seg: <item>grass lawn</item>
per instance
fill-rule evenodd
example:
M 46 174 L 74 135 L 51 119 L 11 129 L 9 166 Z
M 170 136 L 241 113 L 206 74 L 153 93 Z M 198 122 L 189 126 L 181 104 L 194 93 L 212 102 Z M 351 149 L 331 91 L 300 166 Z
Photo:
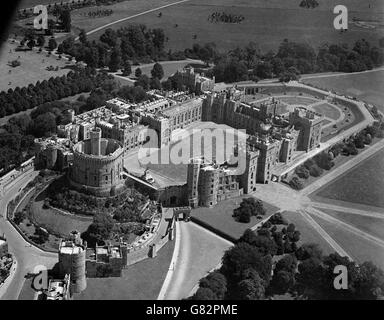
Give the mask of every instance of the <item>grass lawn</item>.
M 321 188 L 315 195 L 325 198 L 373 206 L 384 208 L 384 199 L 383 195 L 384 185 L 384 163 L 383 159 L 384 155 L 384 150 L 381 150 L 358 165 L 354 167 L 338 178 Z
M 279 101 L 280 99 L 281 101 L 291 105 L 302 105 L 306 106 L 312 104 L 316 102 L 318 102 L 318 100 L 314 98 L 304 97 L 299 96 L 295 97 L 293 96 L 289 96 L 287 97 L 278 97 Z
M 304 83 L 317 86 L 317 87 L 335 91 L 342 94 L 355 96 L 360 100 L 362 100 L 377 106 L 378 110 L 384 111 L 384 70 L 366 73 L 356 74 L 351 74 L 339 76 L 335 76 L 307 79 L 303 80 Z
M 34 51 L 20 51 L 16 52 L 15 49 L 18 45 L 5 42 L 1 48 L 0 61 L 0 72 L 2 75 L 0 79 L 0 91 L 6 91 L 11 88 L 28 86 L 30 84 L 34 84 L 38 81 L 47 80 L 51 77 L 61 76 L 66 74 L 71 70 L 70 67 L 71 63 L 68 63 L 64 60 L 58 60 L 58 58 L 54 56 L 47 56 L 47 54 L 41 53 Z M 13 67 L 8 66 L 8 62 L 14 60 L 20 60 L 21 65 L 13 68 Z M 59 71 L 48 71 L 46 68 L 50 66 L 59 67 Z
M 341 110 L 328 103 L 322 103 L 324 104 L 317 105 L 312 107 L 315 111 L 331 119 L 336 120 L 341 116 Z
M 192 0 L 187 2 L 146 14 L 111 26 L 116 29 L 131 23 L 137 23 L 144 24 L 151 28 L 163 28 L 168 38 L 167 48 L 178 50 L 183 50 L 187 47 L 191 47 L 196 42 L 200 43 L 215 42 L 220 49 L 228 49 L 243 46 L 251 41 L 258 43 L 262 50 L 276 49 L 281 41 L 287 39 L 309 43 L 316 48 L 323 43 L 352 43 L 359 39 L 364 38 L 376 45 L 381 36 L 379 31 L 360 28 L 350 23 L 348 33 L 340 33 L 333 28 L 333 21 L 335 16 L 332 12 L 334 7 L 339 3 L 335 0 L 322 1 L 319 7 L 315 9 L 304 9 L 299 7 L 299 1 L 274 0 L 270 1 L 260 0 L 212 0 L 208 2 L 204 0 Z M 134 0 L 115 5 L 119 10 L 112 18 L 96 19 L 73 18 L 74 24 L 89 30 L 103 24 L 105 19 L 113 20 L 126 16 L 140 12 L 149 7 L 153 8 L 162 5 L 164 1 L 157 2 L 154 6 L 145 1 L 141 4 Z M 375 18 L 380 19 L 382 8 L 379 0 L 370 2 L 372 8 L 368 8 L 368 3 L 363 3 L 353 0 L 348 3 L 349 12 L 354 16 L 367 19 Z M 246 18 L 241 24 L 210 23 L 207 16 L 216 11 L 242 15 Z M 98 38 L 104 30 L 91 34 L 90 38 Z M 157 17 L 159 12 L 163 13 L 161 17 Z
M 333 217 L 353 226 L 378 238 L 384 239 L 384 219 L 381 219 L 373 217 L 364 216 L 338 211 L 321 208 L 318 209 L 328 214 Z M 383 216 L 384 218 L 384 211 Z
M 246 229 L 251 228 L 259 222 L 261 221 L 255 217 L 251 217 L 251 221 L 248 223 L 244 223 L 238 222 L 232 217 L 234 209 L 239 207 L 241 202 L 243 198 L 248 198 L 253 196 L 251 195 L 243 195 L 243 196 L 231 199 L 225 200 L 220 202 L 215 206 L 211 208 L 202 207 L 192 210 L 192 217 L 199 220 L 208 225 L 216 229 L 232 238 L 237 239 L 243 234 Z M 278 208 L 270 204 L 264 202 L 264 207 L 267 213 L 263 218 L 264 219 L 276 212 Z
M 379 246 L 356 235 L 340 227 L 326 221 L 316 216 L 311 215 L 314 220 L 346 251 L 356 262 L 361 263 L 365 261 L 371 261 L 379 267 L 384 269 L 384 251 L 383 247 Z
M 169 267 L 174 247 L 174 241 L 167 243 L 159 252 L 156 258 L 150 260 L 150 258 L 128 267 L 124 272 L 123 277 L 111 278 L 87 278 L 87 289 L 73 298 L 76 300 L 156 300 L 159 293 Z
M 293 223 L 298 231 L 299 230 L 301 235 L 297 245 L 300 246 L 305 243 L 315 243 L 319 245 L 325 255 L 327 255 L 334 252 L 334 250 L 310 224 L 303 217 L 300 213 L 288 211 L 283 212 L 283 216 L 287 219 L 289 223 Z
M 66 215 L 55 210 L 50 208 L 46 209 L 43 208 L 43 200 L 32 203 L 31 210 L 33 216 L 33 220 L 40 226 L 48 230 L 50 233 L 63 236 L 68 236 L 70 232 L 76 230 L 82 233 L 82 232 L 86 231 L 88 227 L 93 221 L 92 217 L 81 217 L 73 215 Z

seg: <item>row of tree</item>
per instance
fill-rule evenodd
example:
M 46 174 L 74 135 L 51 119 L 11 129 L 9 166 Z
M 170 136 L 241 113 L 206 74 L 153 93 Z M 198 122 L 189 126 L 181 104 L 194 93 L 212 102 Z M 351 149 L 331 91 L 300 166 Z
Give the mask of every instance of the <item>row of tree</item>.
M 384 56 L 383 49 L 372 46 L 369 42 L 363 39 L 357 41 L 351 49 L 346 45 L 326 44 L 320 47 L 317 51 L 308 44 L 295 42 L 285 39 L 280 45 L 277 52 L 271 51 L 264 53 L 261 52 L 256 44 L 252 42 L 243 48 L 238 47 L 225 53 L 220 53 L 214 44 L 210 43 L 203 46 L 196 44 L 191 48 L 184 51 L 186 57 L 204 60 L 208 64 L 215 63 L 212 74 L 216 76 L 217 81 L 232 82 L 247 80 L 255 80 L 278 77 L 283 81 L 288 81 L 293 79 L 297 79 L 298 75 L 306 73 L 338 71 L 347 72 L 354 72 L 372 69 L 374 67 L 382 65 L 384 61 Z
M 10 88 L 7 92 L 5 91 L 0 92 L 0 117 L 2 117 L 30 109 L 45 103 L 54 101 L 83 92 L 89 92 L 99 85 L 105 76 L 97 73 L 93 70 L 87 68 L 82 70 L 71 71 L 66 75 L 59 77 L 52 77 L 48 80 L 38 81 L 35 85 L 31 84 L 26 87 L 17 87 L 14 89 Z
M 77 61 L 84 61 L 88 66 L 101 68 L 108 67 L 113 72 L 118 70 L 126 60 L 135 61 L 147 61 L 165 59 L 167 54 L 164 52 L 165 36 L 163 29 L 149 29 L 143 25 L 131 25 L 118 30 L 108 29 L 101 35 L 99 41 L 88 41 L 85 31 L 80 31 L 79 38 L 80 42 L 75 42 L 73 37 L 69 37 L 60 44 L 58 48 L 59 53 L 66 53 L 76 58 Z
M 375 124 L 368 127 L 346 141 L 338 143 L 329 150 L 329 152 L 323 152 L 317 155 L 313 158 L 307 160 L 303 165 L 299 166 L 295 169 L 295 176 L 289 181 L 289 185 L 294 189 L 298 190 L 302 189 L 304 185 L 301 179 L 307 179 L 309 176 L 318 177 L 322 174 L 324 170 L 330 170 L 335 164 L 334 159 L 340 155 L 348 156 L 350 155 L 358 155 L 358 149 L 363 149 L 367 145 L 371 145 L 373 137 L 378 137 L 382 138 L 384 135 L 383 131 L 384 125 L 382 124 Z

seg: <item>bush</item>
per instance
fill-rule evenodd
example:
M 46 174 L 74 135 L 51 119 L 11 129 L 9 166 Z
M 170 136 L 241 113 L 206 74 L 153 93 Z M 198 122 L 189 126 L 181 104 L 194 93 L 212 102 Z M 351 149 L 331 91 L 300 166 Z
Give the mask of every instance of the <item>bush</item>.
M 288 223 L 285 218 L 283 218 L 282 214 L 280 212 L 276 212 L 278 213 L 273 214 L 268 221 L 272 224 L 275 225 L 279 224 L 288 225 Z
M 310 175 L 308 169 L 304 166 L 300 166 L 295 169 L 295 171 L 296 175 L 300 178 L 307 179 L 309 176 Z
M 299 178 L 295 177 L 294 177 L 290 180 L 289 184 L 291 187 L 292 188 L 296 190 L 300 190 L 303 189 L 304 185 L 303 184 L 300 180 Z
M 314 161 L 315 160 L 311 158 L 311 159 L 306 160 L 304 163 L 304 167 L 308 169 L 308 170 L 317 163 Z
M 322 169 L 317 166 L 312 166 L 314 167 L 311 167 L 309 171 L 310 175 L 314 177 L 318 177 L 323 173 L 323 169 Z

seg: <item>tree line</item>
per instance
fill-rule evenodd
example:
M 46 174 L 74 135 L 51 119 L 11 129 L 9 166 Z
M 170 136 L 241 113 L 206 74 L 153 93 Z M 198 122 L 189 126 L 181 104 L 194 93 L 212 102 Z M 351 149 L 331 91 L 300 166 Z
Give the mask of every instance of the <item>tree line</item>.
M 79 35 L 80 42 L 75 42 L 73 37 L 69 37 L 59 45 L 58 50 L 61 53 L 66 53 L 76 58 L 77 61 L 84 61 L 88 66 L 100 68 L 108 67 L 112 71 L 118 70 L 124 61 L 131 60 L 135 65 L 139 61 L 149 61 L 166 59 L 167 56 L 164 50 L 165 36 L 163 29 L 149 29 L 143 25 L 130 25 L 116 31 L 112 29 L 107 29 L 100 37 L 98 41 L 88 41 L 86 34 L 82 29 Z
M 228 83 L 246 80 L 252 80 L 257 81 L 261 79 L 272 78 L 278 78 L 282 81 L 296 80 L 301 74 L 324 72 L 354 72 L 368 70 L 383 64 L 384 60 L 383 48 L 372 46 L 369 42 L 364 39 L 359 40 L 350 48 L 345 44 L 340 45 L 334 44 L 326 44 L 320 47 L 317 51 L 308 44 L 291 41 L 285 39 L 280 45 L 276 52 L 270 50 L 266 53 L 262 53 L 259 49 L 256 43 L 251 42 L 243 48 L 238 47 L 225 53 L 220 53 L 212 42 L 203 46 L 196 44 L 191 48 L 184 51 L 185 56 L 189 58 L 200 59 L 209 64 L 215 64 L 210 74 L 215 75 L 217 82 L 223 81 Z

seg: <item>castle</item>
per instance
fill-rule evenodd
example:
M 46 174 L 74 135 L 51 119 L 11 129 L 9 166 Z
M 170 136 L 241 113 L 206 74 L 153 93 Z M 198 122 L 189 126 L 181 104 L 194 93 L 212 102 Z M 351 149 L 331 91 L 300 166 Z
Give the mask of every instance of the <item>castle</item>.
M 224 124 L 236 129 L 245 129 L 248 136 L 245 155 L 245 173 L 236 173 L 222 163 L 208 163 L 203 159 L 192 159 L 188 169 L 186 185 L 162 190 L 163 195 L 157 195 L 164 205 L 214 206 L 217 202 L 229 197 L 254 191 L 257 183 L 267 183 L 274 179 L 273 170 L 279 163 L 288 164 L 292 162 L 296 151 L 308 152 L 318 147 L 320 143 L 323 118 L 320 114 L 298 106 L 291 109 L 272 97 L 259 102 L 246 103 L 245 90 L 239 90 L 235 87 L 216 92 L 214 90 L 214 79 L 209 79 L 194 72 L 193 68 L 189 67 L 173 75 L 182 90 L 177 92 L 153 90 L 148 92 L 149 100 L 139 103 L 129 103 L 118 97 L 107 101 L 105 106 L 76 116 L 69 110 L 67 116 L 69 123 L 58 127 L 58 139 L 65 142 L 65 149 L 59 152 L 60 157 L 55 155 L 58 151 L 54 144 L 47 144 L 37 140 L 39 147 L 35 158 L 52 167 L 60 159 L 63 168 L 69 167 L 69 180 L 75 188 L 100 196 L 114 195 L 122 187 L 123 159 L 124 155 L 154 139 L 148 136 L 149 128 L 157 132 L 155 146 L 159 148 L 169 145 L 173 131 L 187 127 L 194 122 L 209 121 L 219 124 Z M 184 199 L 175 204 L 174 197 Z

